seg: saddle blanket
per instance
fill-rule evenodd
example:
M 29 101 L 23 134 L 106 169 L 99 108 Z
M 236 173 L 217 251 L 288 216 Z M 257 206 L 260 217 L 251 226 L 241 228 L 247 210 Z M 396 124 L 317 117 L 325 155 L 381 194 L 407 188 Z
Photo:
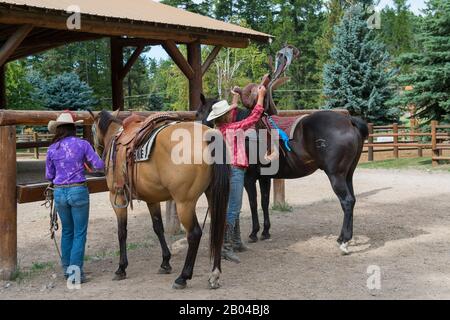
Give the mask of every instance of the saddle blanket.
M 289 137 L 290 140 L 294 139 L 294 136 L 295 130 L 300 121 L 307 115 L 305 115 L 297 117 L 287 117 L 275 116 L 276 115 L 272 116 L 271 117 L 279 128 L 285 132 Z M 272 124 L 269 121 L 268 123 L 272 129 L 275 129 Z
M 164 129 L 179 122 L 175 121 L 164 125 L 152 131 L 140 146 L 137 146 L 134 153 L 134 158 L 135 162 L 143 162 L 149 160 L 154 142 L 155 141 L 158 134 Z

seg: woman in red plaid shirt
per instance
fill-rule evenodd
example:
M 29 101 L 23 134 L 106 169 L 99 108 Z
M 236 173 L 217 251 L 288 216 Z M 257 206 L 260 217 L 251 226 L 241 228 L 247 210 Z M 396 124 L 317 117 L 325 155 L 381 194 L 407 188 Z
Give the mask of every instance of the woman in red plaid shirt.
M 245 173 L 249 165 L 245 147 L 245 131 L 254 127 L 261 117 L 264 111 L 263 105 L 266 89 L 263 85 L 258 88 L 258 101 L 252 112 L 246 119 L 236 122 L 237 111 L 237 104 L 239 99 L 239 95 L 234 93 L 232 105 L 230 106 L 226 100 L 221 101 L 212 106 L 212 110 L 207 119 L 208 122 L 214 120 L 216 128 L 220 130 L 225 140 L 231 156 L 230 198 L 228 203 L 227 220 L 224 242 L 222 253 L 223 258 L 238 263 L 241 261 L 234 251 L 244 251 L 247 249 L 240 240 L 239 219 L 242 203 Z M 237 240 L 233 247 L 232 239 L 234 231 L 237 233 L 233 236 Z

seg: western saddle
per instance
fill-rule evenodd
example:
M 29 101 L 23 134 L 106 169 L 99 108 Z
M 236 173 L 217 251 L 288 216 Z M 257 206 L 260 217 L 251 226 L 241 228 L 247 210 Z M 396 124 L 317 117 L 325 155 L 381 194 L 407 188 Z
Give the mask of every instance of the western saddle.
M 136 173 L 135 166 L 135 150 L 162 130 L 161 128 L 177 122 L 181 120 L 178 116 L 164 112 L 152 115 L 147 118 L 139 115 L 133 114 L 123 121 L 122 127 L 113 139 L 111 144 L 110 155 L 107 163 L 112 162 L 113 174 L 113 188 L 115 191 L 115 198 L 113 204 L 114 207 L 119 209 L 126 208 L 130 205 L 133 210 L 133 205 L 132 200 L 138 198 L 134 188 L 134 181 Z M 123 196 L 124 204 L 118 204 L 118 195 Z

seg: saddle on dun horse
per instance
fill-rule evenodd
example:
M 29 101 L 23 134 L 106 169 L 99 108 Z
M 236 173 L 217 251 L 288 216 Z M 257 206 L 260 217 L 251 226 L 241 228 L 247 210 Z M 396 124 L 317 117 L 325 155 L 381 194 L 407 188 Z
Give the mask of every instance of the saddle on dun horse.
M 115 198 L 113 204 L 116 208 L 125 208 L 129 206 L 133 209 L 132 199 L 138 199 L 134 189 L 134 180 L 136 172 L 135 167 L 136 162 L 145 161 L 149 159 L 152 147 L 158 133 L 168 126 L 176 123 L 182 120 L 176 115 L 165 113 L 157 113 L 146 118 L 135 114 L 131 115 L 123 121 L 122 127 L 112 141 L 108 162 L 112 162 L 113 174 L 113 190 L 115 190 Z M 123 196 L 124 204 L 118 204 L 117 202 L 119 194 Z

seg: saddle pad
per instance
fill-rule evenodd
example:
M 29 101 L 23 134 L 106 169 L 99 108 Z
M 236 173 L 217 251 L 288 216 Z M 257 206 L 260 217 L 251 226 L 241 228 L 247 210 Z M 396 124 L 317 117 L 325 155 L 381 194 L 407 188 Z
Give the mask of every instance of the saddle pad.
M 302 119 L 308 115 L 302 115 L 304 116 L 295 117 L 291 117 L 271 116 L 271 117 L 280 129 L 284 131 L 285 133 L 289 135 L 290 140 L 294 139 L 294 133 L 297 126 Z M 271 128 L 274 129 L 272 126 L 271 124 Z
M 135 148 L 134 157 L 135 162 L 142 162 L 147 161 L 150 157 L 152 149 L 153 146 L 157 136 L 161 131 L 169 126 L 173 125 L 180 122 L 175 121 L 164 125 L 151 132 L 145 139 L 143 143 Z

